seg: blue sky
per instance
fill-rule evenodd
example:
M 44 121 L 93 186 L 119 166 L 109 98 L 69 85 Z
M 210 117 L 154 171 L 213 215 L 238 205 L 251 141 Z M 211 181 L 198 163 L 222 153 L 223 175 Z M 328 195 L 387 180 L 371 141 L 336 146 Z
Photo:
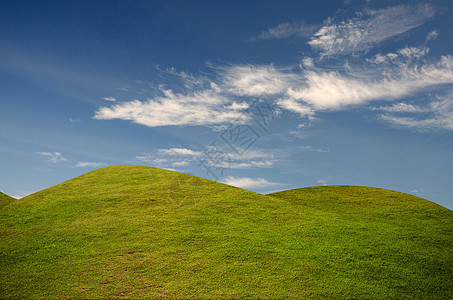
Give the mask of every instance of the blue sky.
M 343 184 L 381 187 L 417 195 L 453 209 L 453 30 L 453 5 L 451 1 L 350 1 L 131 1 L 2 1 L 0 7 L 0 190 L 19 198 L 100 167 L 121 164 L 135 164 L 170 169 L 219 181 L 262 193 L 309 186 Z

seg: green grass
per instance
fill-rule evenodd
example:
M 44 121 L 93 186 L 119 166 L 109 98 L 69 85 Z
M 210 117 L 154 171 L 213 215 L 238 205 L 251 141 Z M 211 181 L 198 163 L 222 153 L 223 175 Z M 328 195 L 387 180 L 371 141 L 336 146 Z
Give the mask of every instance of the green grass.
M 189 175 L 154 168 L 135 166 L 114 166 L 94 171 L 16 201 L 9 201 L 0 211 L 0 299 L 33 298 L 57 299 L 66 298 L 236 298 L 403 299 L 453 299 L 453 212 L 426 200 L 398 192 L 367 187 L 335 186 L 298 189 L 266 195 L 259 194 Z
M 13 198 L 1 192 L 0 193 L 0 211 L 5 208 L 6 208 L 6 206 L 10 204 L 16 200 L 16 199 Z

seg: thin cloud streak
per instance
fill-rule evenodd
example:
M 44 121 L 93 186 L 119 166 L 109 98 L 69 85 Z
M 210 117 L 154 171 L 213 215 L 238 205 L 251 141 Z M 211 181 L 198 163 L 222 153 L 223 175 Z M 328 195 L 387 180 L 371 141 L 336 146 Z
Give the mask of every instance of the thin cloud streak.
M 261 33 L 257 36 L 250 39 L 250 41 L 269 40 L 279 39 L 300 38 L 307 38 L 312 35 L 316 28 L 316 26 L 310 25 L 300 25 L 293 23 L 282 23 L 274 27 L 269 28 Z
M 453 130 L 453 93 L 445 97 L 438 97 L 438 100 L 434 101 L 423 107 L 413 105 L 409 106 L 399 104 L 394 106 L 380 108 L 386 113 L 380 115 L 380 119 L 403 128 L 411 128 L 416 130 L 423 131 L 438 129 Z
M 64 157 L 62 155 L 60 152 L 52 152 L 54 153 L 48 152 L 35 152 L 36 154 L 42 156 L 40 157 L 46 158 L 53 163 L 57 163 L 65 161 L 67 161 L 68 160 Z
M 340 54 L 344 54 L 367 50 L 373 46 L 387 39 L 400 34 L 421 25 L 434 16 L 434 10 L 428 5 L 421 5 L 416 7 L 402 5 L 376 10 L 371 10 L 363 12 L 357 14 L 357 17 L 335 24 L 329 19 L 326 25 L 317 31 L 309 42 L 309 45 L 320 52 L 324 56 L 328 56 Z

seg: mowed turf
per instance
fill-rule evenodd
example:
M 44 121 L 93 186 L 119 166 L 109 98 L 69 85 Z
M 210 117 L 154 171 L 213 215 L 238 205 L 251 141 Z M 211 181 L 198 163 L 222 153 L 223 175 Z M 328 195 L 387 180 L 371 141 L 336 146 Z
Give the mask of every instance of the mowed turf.
M 115 166 L 97 170 L 21 199 L 10 202 L 0 210 L 0 298 L 41 298 L 50 299 L 73 298 L 249 298 L 412 299 L 453 299 L 453 212 L 424 199 L 392 191 L 367 187 L 335 186 L 298 189 L 263 195 L 181 173 L 141 166 Z

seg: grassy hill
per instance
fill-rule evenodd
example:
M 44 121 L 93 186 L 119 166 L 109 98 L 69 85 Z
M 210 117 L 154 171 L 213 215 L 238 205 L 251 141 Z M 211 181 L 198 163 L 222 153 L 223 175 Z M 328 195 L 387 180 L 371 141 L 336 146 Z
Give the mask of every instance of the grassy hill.
M 16 200 L 16 199 L 13 198 L 1 192 L 0 193 L 0 210 L 1 210 L 9 204 Z
M 0 211 L 0 298 L 162 298 L 355 298 L 453 298 L 453 212 L 426 200 L 397 192 L 373 188 L 341 186 L 308 188 L 263 195 L 200 178 L 170 171 L 140 166 L 114 166 L 94 171 L 13 202 Z

